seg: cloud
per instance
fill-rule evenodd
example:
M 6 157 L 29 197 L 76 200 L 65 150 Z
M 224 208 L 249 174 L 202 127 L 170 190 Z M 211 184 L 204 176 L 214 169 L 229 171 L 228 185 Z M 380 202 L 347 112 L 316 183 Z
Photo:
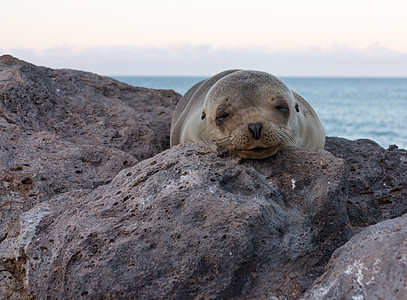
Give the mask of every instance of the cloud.
M 35 51 L 28 49 L 13 49 L 6 52 L 16 57 L 38 65 L 43 65 L 53 68 L 67 68 L 84 70 L 106 75 L 188 75 L 203 76 L 210 75 L 226 69 L 238 68 L 262 70 L 281 76 L 342 76 L 407 77 L 407 54 L 390 50 L 375 43 L 361 52 L 345 45 L 333 45 L 327 48 L 315 47 L 293 51 L 272 51 L 261 48 L 215 48 L 205 45 L 195 46 L 187 44 L 178 44 L 165 47 L 141 47 L 135 46 L 113 47 L 104 47 L 81 49 L 70 47 L 52 48 L 39 51 Z M 0 50 L 1 55 L 7 53 Z

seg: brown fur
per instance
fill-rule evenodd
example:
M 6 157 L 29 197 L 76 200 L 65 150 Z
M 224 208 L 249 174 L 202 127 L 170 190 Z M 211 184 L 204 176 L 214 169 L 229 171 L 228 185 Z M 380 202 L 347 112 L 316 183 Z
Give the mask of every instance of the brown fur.
M 171 146 L 184 142 L 207 141 L 214 141 L 235 152 L 242 157 L 260 159 L 270 156 L 285 146 L 297 146 L 310 149 L 322 149 L 325 144 L 325 135 L 323 127 L 318 117 L 312 108 L 301 96 L 290 90 L 286 84 L 276 77 L 264 72 L 239 70 L 230 70 L 218 74 L 193 86 L 180 100 L 174 112 L 171 127 Z M 255 134 L 250 127 L 260 125 L 261 129 Z

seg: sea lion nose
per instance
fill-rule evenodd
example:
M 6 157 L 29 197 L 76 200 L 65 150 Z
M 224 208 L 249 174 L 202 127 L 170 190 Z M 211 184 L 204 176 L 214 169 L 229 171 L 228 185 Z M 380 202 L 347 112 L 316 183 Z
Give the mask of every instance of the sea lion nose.
M 262 127 L 262 123 L 252 123 L 248 124 L 249 131 L 253 134 L 255 140 L 259 140 L 260 138 L 260 134 Z

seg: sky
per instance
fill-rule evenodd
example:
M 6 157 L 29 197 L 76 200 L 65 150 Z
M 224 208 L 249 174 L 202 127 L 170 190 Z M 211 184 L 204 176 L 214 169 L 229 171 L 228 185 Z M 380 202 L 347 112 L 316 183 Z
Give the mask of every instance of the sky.
M 52 0 L 14 0 L 2 2 L 0 13 L 0 55 L 9 54 L 28 62 L 53 68 L 79 69 L 105 75 L 174 76 L 203 76 L 212 75 L 225 69 L 238 68 L 262 70 L 279 76 L 358 77 L 407 77 L 407 0 L 370 1 L 356 0 L 243 0 L 224 1 L 220 0 L 206 0 L 202 1 L 184 0 L 87 0 L 56 1 Z

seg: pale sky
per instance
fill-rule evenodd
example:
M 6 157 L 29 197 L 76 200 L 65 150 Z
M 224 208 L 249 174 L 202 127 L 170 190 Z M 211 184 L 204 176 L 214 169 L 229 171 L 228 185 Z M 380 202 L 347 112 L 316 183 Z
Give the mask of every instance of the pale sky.
M 235 0 L 231 1 L 213 0 L 196 1 L 172 0 L 100 0 L 96 1 L 14 0 L 2 2 L 0 13 L 0 54 L 9 54 L 38 65 L 43 65 L 54 68 L 73 68 L 108 75 L 209 75 L 230 68 L 243 68 L 264 70 L 280 76 L 407 76 L 407 0 L 370 1 L 346 0 L 334 1 L 324 0 Z

